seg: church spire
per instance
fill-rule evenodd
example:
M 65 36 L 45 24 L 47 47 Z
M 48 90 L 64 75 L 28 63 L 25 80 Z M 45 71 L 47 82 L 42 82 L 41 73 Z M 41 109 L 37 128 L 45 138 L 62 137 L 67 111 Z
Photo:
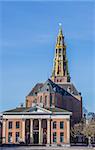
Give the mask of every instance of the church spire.
M 66 55 L 66 46 L 64 42 L 64 36 L 62 30 L 62 26 L 63 25 L 59 24 L 59 32 L 57 38 L 55 49 L 55 53 L 54 62 L 53 70 L 51 79 L 55 82 L 61 83 L 66 82 L 70 82 L 70 78 L 68 70 L 68 63 Z

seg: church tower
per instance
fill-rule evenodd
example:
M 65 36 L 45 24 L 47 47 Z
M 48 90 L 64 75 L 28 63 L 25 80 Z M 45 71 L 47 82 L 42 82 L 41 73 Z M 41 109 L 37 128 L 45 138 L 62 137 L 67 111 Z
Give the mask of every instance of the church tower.
M 59 28 L 59 32 L 57 38 L 55 49 L 55 53 L 54 62 L 52 75 L 51 77 L 52 81 L 59 84 L 62 83 L 70 82 L 70 78 L 68 70 L 68 63 L 66 55 L 66 46 L 64 42 L 64 36 L 62 31 L 62 27 L 60 23 Z

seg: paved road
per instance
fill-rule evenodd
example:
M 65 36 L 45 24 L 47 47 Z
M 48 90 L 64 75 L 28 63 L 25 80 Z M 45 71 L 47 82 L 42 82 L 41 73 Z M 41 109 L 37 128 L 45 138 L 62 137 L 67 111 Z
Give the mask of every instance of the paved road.
M 29 147 L 25 146 L 20 146 L 22 147 L 0 147 L 0 150 L 95 150 L 95 148 L 83 147 L 43 147 L 39 146 L 41 147 L 27 146 Z

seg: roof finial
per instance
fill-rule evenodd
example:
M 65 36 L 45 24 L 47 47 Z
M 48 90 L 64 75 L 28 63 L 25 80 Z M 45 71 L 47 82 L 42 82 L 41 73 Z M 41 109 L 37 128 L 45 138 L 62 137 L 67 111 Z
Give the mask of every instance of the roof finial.
M 59 34 L 62 34 L 62 23 L 59 23 Z
M 59 26 L 62 27 L 62 23 L 59 23 Z

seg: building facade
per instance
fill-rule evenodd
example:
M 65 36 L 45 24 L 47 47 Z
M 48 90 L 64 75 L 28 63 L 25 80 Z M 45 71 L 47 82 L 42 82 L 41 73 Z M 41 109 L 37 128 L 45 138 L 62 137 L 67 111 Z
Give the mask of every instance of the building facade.
M 62 145 L 67 144 L 65 145 L 70 144 L 70 117 L 71 113 L 59 108 L 54 108 L 46 109 L 36 105 L 33 107 L 29 108 L 23 107 L 19 107 L 15 109 L 4 112 L 3 117 L 3 137 L 6 137 L 4 138 L 3 139 L 3 143 L 18 143 L 22 142 L 28 144 L 38 144 L 51 145 L 60 144 Z
M 54 60 L 53 71 L 50 79 L 49 79 L 44 83 L 37 83 L 27 96 L 26 95 L 25 107 L 22 106 L 3 112 L 3 117 L 2 132 L 3 142 L 1 143 L 7 143 L 5 144 L 12 143 L 16 144 L 19 143 L 33 144 L 56 145 L 70 145 L 70 125 L 80 121 L 82 116 L 82 98 L 80 94 L 75 87 L 70 81 L 70 77 L 68 69 L 68 63 L 66 53 L 66 46 L 64 41 L 64 37 L 62 31 L 62 27 L 60 27 L 55 48 L 55 55 Z

